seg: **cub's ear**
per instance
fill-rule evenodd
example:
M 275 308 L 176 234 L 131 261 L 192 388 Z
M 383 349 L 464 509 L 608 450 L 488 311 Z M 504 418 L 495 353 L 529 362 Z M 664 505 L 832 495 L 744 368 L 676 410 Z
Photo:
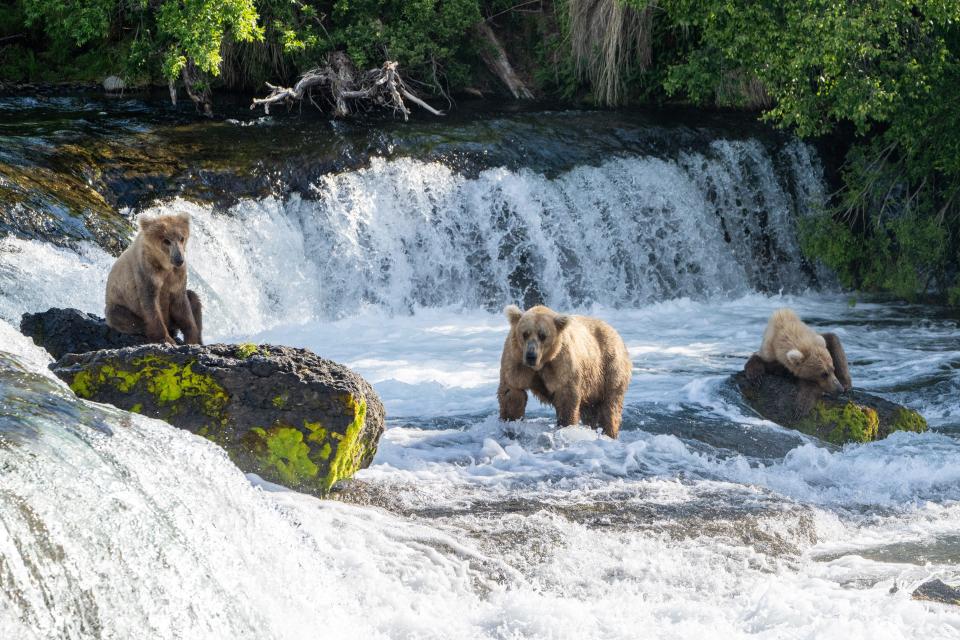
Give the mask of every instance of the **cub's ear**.
M 190 214 L 183 212 L 185 213 L 180 213 L 175 215 L 176 220 L 181 223 L 189 227 L 191 220 Z
M 165 222 L 160 217 L 146 218 L 141 217 L 139 220 L 139 224 L 140 230 L 146 234 L 153 234 L 155 233 L 161 235 L 165 234 L 167 229 Z
M 558 331 L 562 331 L 569 323 L 571 318 L 567 315 L 557 315 L 554 319 L 555 325 Z
M 804 354 L 800 350 L 796 349 L 792 349 L 787 352 L 786 356 L 789 362 L 794 365 L 799 365 L 805 358 Z
M 522 310 L 517 306 L 511 304 L 504 308 L 504 313 L 511 325 L 515 325 L 519 320 L 523 314 Z

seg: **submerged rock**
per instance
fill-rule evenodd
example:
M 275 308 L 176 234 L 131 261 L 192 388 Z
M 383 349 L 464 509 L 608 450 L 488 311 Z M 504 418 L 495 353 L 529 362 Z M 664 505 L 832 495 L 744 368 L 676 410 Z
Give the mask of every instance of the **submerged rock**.
M 111 75 L 102 80 L 102 85 L 105 91 L 109 93 L 118 93 L 123 91 L 127 85 L 124 79 L 115 75 Z
M 926 582 L 921 585 L 912 593 L 912 598 L 919 600 L 924 600 L 947 604 L 960 605 L 960 589 L 955 588 L 950 586 L 938 579 L 934 579 Z
M 384 427 L 384 408 L 368 382 L 342 365 L 319 357 L 307 350 L 265 345 L 166 346 L 156 344 L 64 356 L 51 369 L 68 384 L 78 396 L 160 419 L 207 438 L 222 446 L 240 469 L 291 488 L 323 496 L 337 482 L 370 465 Z
M 46 349 L 56 360 L 69 353 L 82 353 L 105 349 L 113 349 L 150 343 L 146 336 L 120 333 L 107 325 L 104 319 L 72 308 L 63 309 L 53 308 L 43 312 L 22 314 L 20 332 L 33 339 L 34 343 Z
M 855 388 L 835 397 L 822 394 L 814 384 L 805 382 L 789 374 L 767 373 L 753 384 L 742 371 L 731 377 L 730 381 L 745 402 L 762 417 L 785 427 L 797 430 L 825 441 L 838 445 L 853 442 L 864 443 L 884 438 L 896 431 L 907 431 L 921 433 L 927 430 L 926 420 L 916 411 Z

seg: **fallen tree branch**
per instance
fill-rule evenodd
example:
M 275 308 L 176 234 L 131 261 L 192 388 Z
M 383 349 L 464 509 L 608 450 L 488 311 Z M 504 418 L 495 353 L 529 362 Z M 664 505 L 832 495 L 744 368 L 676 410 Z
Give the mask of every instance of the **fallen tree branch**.
M 348 116 L 357 111 L 378 107 L 390 109 L 403 115 L 404 120 L 408 119 L 410 112 L 404 99 L 435 115 L 442 116 L 443 112 L 432 107 L 414 93 L 405 83 L 397 69 L 399 63 L 387 60 L 382 67 L 358 74 L 346 54 L 338 52 L 331 55 L 326 66 L 306 72 L 291 89 L 266 83 L 271 92 L 265 98 L 255 98 L 250 107 L 251 111 L 261 105 L 268 115 L 273 104 L 284 104 L 290 107 L 293 103 L 308 99 L 316 106 L 312 93 L 318 89 L 323 89 L 323 96 L 333 105 L 334 115 L 338 117 Z

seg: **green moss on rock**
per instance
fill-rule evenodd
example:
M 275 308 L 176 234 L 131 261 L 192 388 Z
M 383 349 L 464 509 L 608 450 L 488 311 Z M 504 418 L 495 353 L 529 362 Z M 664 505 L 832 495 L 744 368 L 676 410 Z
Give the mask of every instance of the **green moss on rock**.
M 259 459 L 263 472 L 275 471 L 282 482 L 289 486 L 296 487 L 312 481 L 317 475 L 319 470 L 317 466 L 310 458 L 311 447 L 303 441 L 303 433 L 294 428 L 283 425 L 266 430 L 257 426 L 250 430 L 260 442 L 256 447 L 259 452 Z
M 834 425 L 826 440 L 835 444 L 843 444 L 849 442 L 870 442 L 876 438 L 879 427 L 879 418 L 877 413 L 874 409 L 858 405 L 852 402 L 847 402 L 844 406 L 829 408 L 822 402 L 818 402 L 816 413 L 819 423 L 827 425 Z
M 239 359 L 246 359 L 258 353 L 259 349 L 257 345 L 252 343 L 244 343 L 237 345 L 235 353 Z
M 917 433 L 927 432 L 928 426 L 927 421 L 918 412 L 904 408 L 897 411 L 894 421 L 890 428 L 891 432 L 896 431 L 905 431 Z
M 330 460 L 328 473 L 324 480 L 324 490 L 329 490 L 338 480 L 350 477 L 358 471 L 367 452 L 365 444 L 360 441 L 359 436 L 365 424 L 366 412 L 366 403 L 363 399 L 357 400 L 351 395 L 347 394 L 344 398 L 344 403 L 347 408 L 353 411 L 354 419 L 348 426 L 343 435 L 335 433 L 331 434 L 331 438 L 338 440 L 333 459 Z
M 178 403 L 185 398 L 197 401 L 204 414 L 219 421 L 223 419 L 223 411 L 229 399 L 223 388 L 210 376 L 193 371 L 194 361 L 182 364 L 160 356 L 151 355 L 136 359 L 131 363 L 135 370 L 128 370 L 116 362 L 110 362 L 78 372 L 69 386 L 79 397 L 91 399 L 106 386 L 110 387 L 121 393 L 128 393 L 139 385 L 154 397 L 158 407 L 166 407 L 172 414 L 178 411 Z

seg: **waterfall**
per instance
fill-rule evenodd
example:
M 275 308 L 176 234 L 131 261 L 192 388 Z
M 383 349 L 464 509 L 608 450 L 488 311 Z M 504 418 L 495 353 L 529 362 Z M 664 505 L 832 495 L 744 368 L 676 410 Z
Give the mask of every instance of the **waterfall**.
M 488 168 L 468 176 L 439 161 L 374 158 L 363 168 L 320 176 L 307 193 L 244 200 L 224 212 L 178 199 L 154 206 L 145 215 L 189 211 L 194 219 L 189 258 L 192 285 L 201 291 L 214 333 L 250 332 L 290 323 L 347 317 L 370 305 L 392 313 L 409 313 L 419 308 L 451 306 L 496 309 L 511 301 L 570 309 L 594 307 L 634 308 L 665 299 L 780 291 L 798 292 L 819 283 L 815 271 L 803 260 L 796 236 L 796 220 L 823 202 L 821 170 L 813 149 L 796 141 L 778 145 L 718 138 L 699 151 L 681 151 L 665 157 L 631 155 L 550 175 L 526 169 Z M 111 259 L 89 244 L 77 254 L 45 244 L 7 238 L 0 247 L 0 285 L 5 293 L 1 316 L 14 322 L 21 311 L 57 306 L 75 306 L 101 313 L 100 291 Z

